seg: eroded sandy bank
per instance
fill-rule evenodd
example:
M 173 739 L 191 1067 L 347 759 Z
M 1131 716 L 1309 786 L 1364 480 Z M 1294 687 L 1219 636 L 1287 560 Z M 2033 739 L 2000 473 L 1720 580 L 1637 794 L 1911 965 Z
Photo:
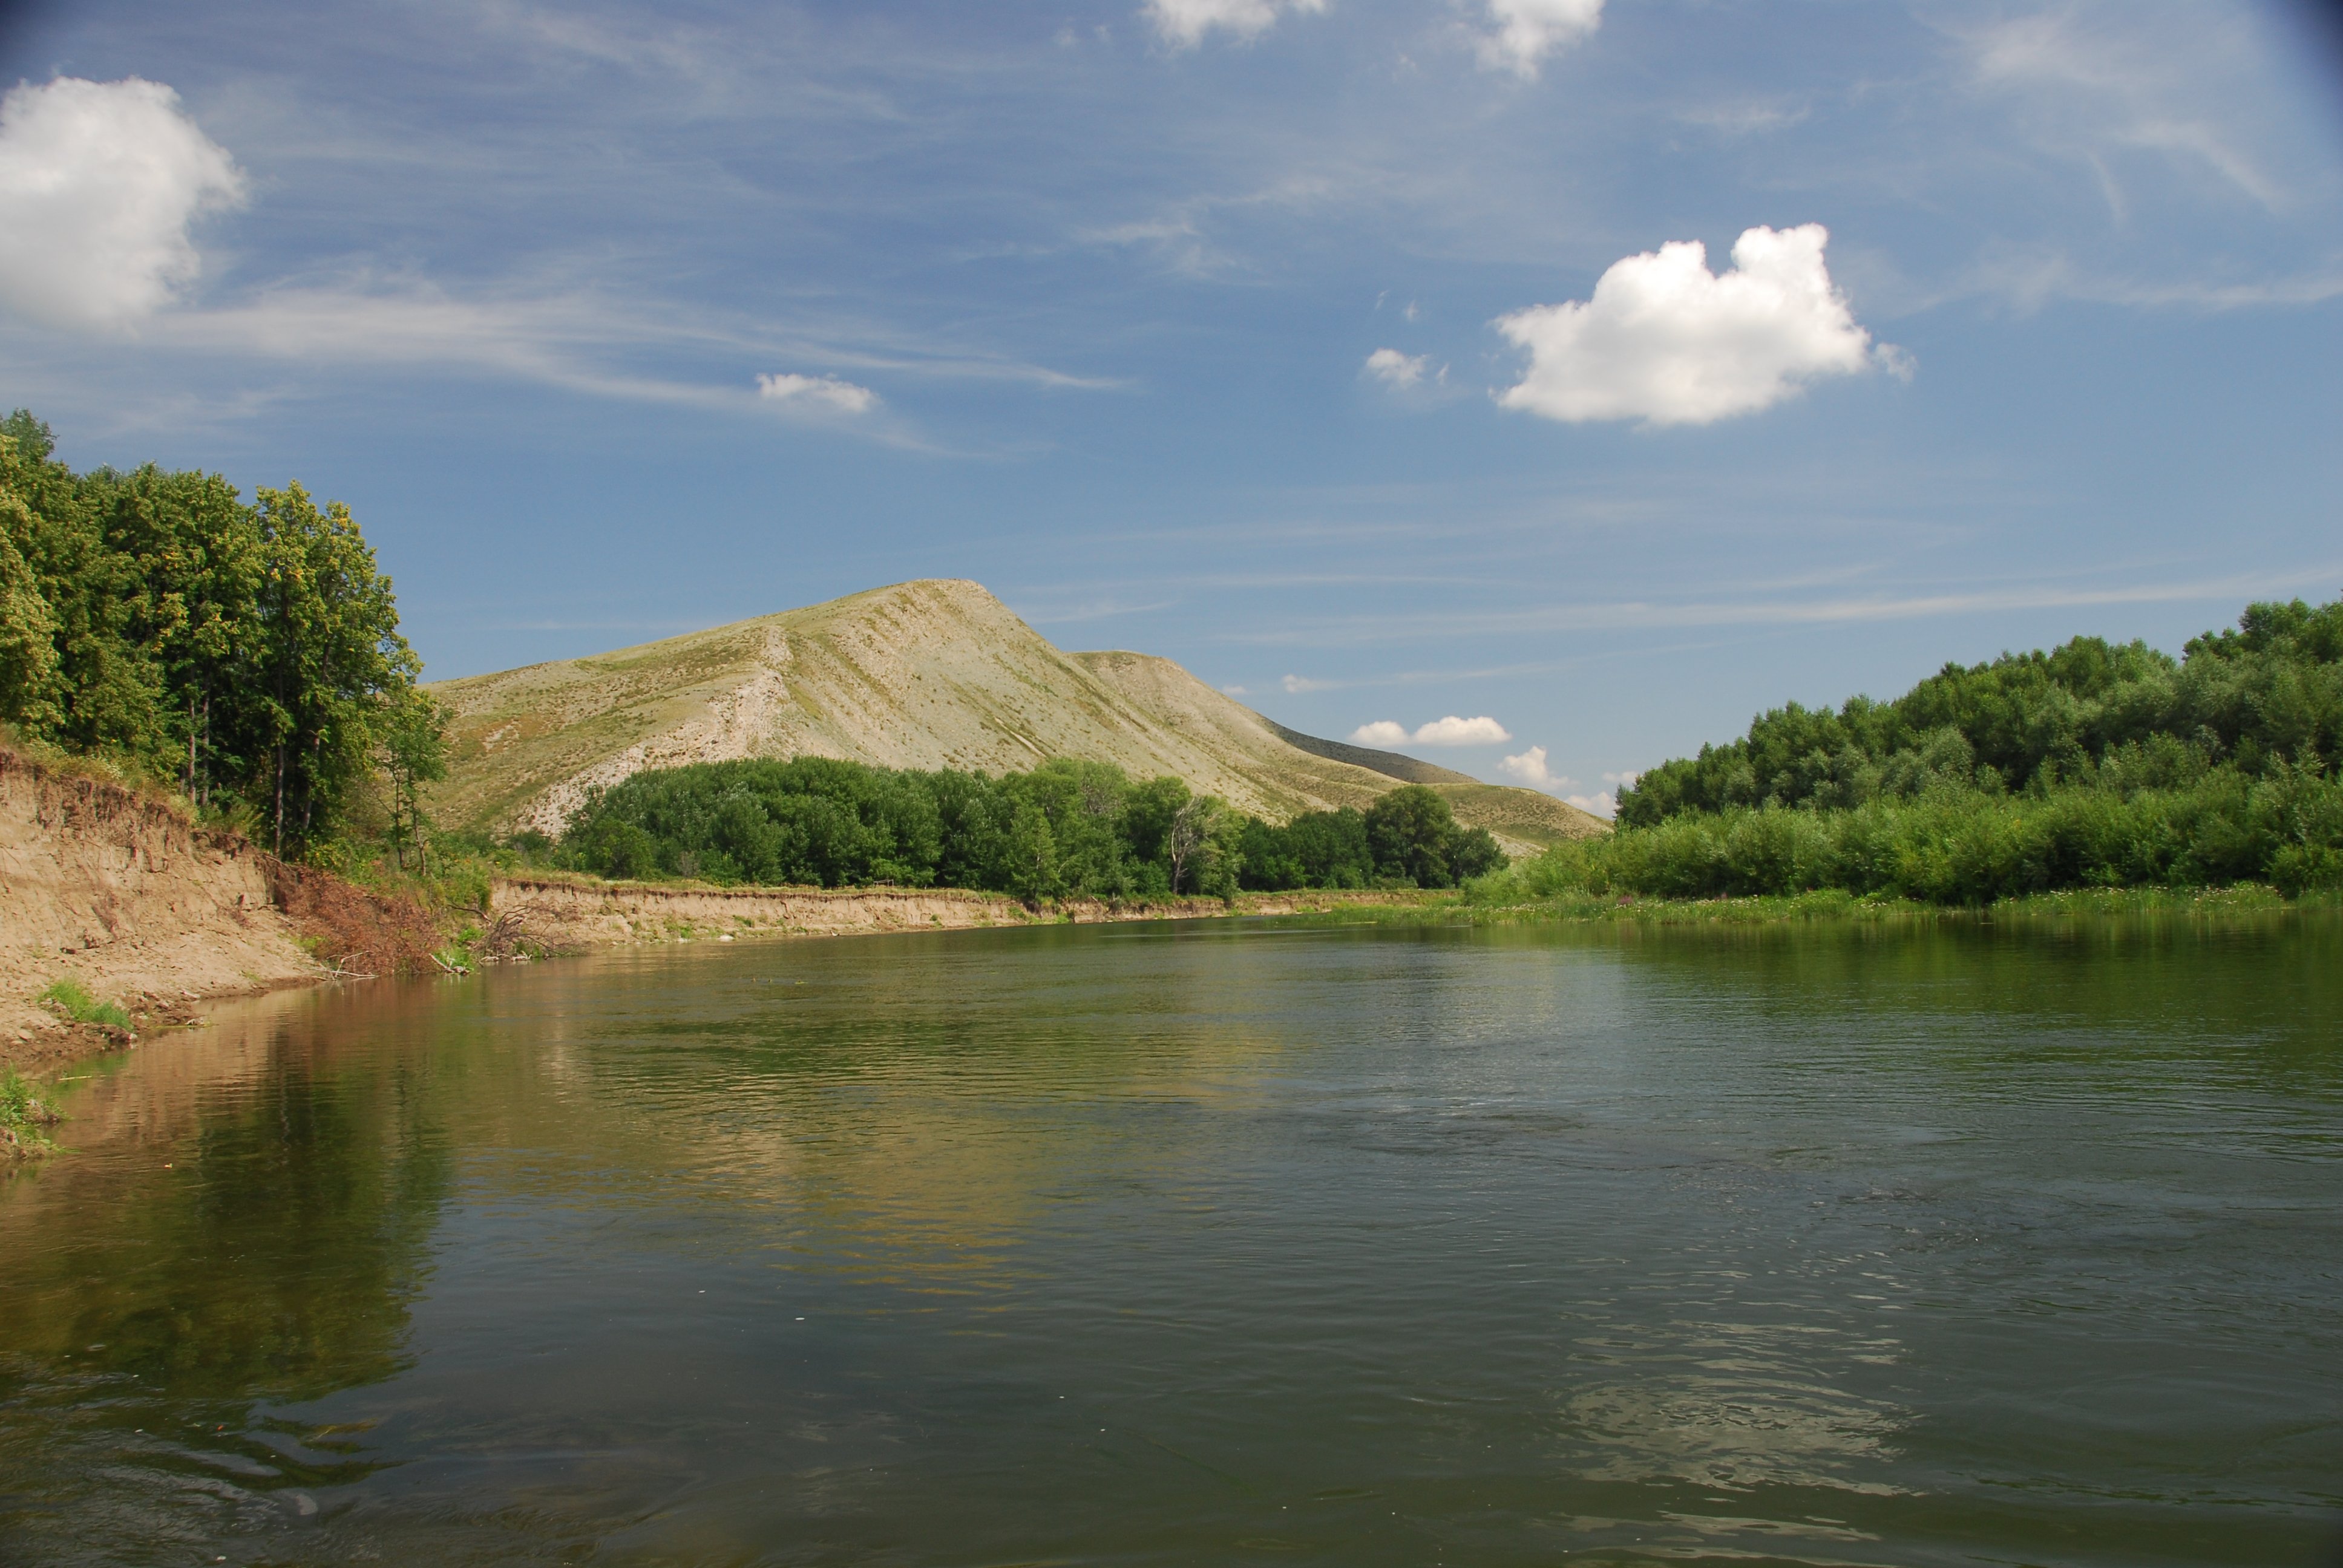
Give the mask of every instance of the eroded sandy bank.
M 28 1067 L 104 1042 L 72 1037 L 35 998 L 57 979 L 75 979 L 94 996 L 133 1010 L 171 1011 L 197 998 L 251 992 L 317 979 L 327 971 L 297 944 L 294 924 L 273 904 L 267 857 L 237 836 L 198 829 L 164 802 L 106 781 L 60 771 L 0 747 L 0 1060 Z
M 1035 912 L 1007 895 L 949 890 L 891 889 L 822 890 L 670 888 L 630 884 L 599 884 L 567 879 L 518 877 L 498 879 L 488 916 L 525 944 L 555 952 L 641 941 L 850 935 L 919 930 L 953 930 L 1053 923 L 1070 917 L 1080 923 L 1315 912 L 1366 902 L 1419 902 L 1423 894 L 1314 892 L 1243 895 L 1233 908 L 1216 899 L 1183 898 L 1119 903 L 1077 901 Z

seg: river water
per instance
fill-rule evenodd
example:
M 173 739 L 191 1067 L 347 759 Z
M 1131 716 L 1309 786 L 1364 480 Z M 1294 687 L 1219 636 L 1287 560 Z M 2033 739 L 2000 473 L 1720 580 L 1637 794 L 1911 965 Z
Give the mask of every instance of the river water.
M 2153 920 L 1898 928 L 1361 930 L 1215 921 L 635 950 L 435 982 L 292 993 L 218 1009 L 215 1025 L 75 1070 L 63 1153 L 0 1189 L 0 1561 L 31 1563 L 821 1564 L 1644 1563 L 2265 1564 L 2334 1563 L 2343 1485 L 2343 920 L 2306 912 L 2213 926 Z

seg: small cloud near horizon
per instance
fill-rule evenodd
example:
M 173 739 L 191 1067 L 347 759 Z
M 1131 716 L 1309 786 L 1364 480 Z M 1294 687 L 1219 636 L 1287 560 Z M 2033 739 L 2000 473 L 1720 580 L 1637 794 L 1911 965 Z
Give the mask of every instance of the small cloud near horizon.
M 1298 695 L 1331 689 L 1337 683 L 1306 678 L 1292 674 L 1287 674 L 1281 678 L 1281 684 L 1285 693 Z
M 1637 771 L 1604 772 L 1602 779 L 1614 788 L 1590 793 L 1573 792 L 1578 780 L 1550 769 L 1546 748 L 1533 746 L 1521 754 L 1505 756 L 1499 764 L 1499 770 L 1525 787 L 1550 793 L 1587 812 L 1608 819 L 1615 817 L 1617 807 L 1616 789 L 1633 785 L 1640 776 Z
M 1411 743 L 1422 746 L 1463 746 L 1503 743 L 1513 738 L 1494 718 L 1482 716 L 1467 719 L 1453 715 L 1423 724 L 1412 733 L 1393 720 L 1377 720 L 1361 726 L 1350 735 L 1352 743 L 1377 747 L 1390 747 Z

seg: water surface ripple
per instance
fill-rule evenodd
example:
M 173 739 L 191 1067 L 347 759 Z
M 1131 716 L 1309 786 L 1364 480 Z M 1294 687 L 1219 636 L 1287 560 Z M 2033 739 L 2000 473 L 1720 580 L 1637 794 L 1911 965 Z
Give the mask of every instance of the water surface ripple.
M 1226 922 L 639 950 L 433 984 L 357 987 L 225 1007 L 216 1025 L 82 1070 L 63 1155 L 0 1189 L 0 1560 L 62 1563 L 1650 1563 L 2249 1564 L 2331 1563 L 2343 1478 L 2343 920 L 2308 913 L 2217 927 L 2156 920 L 1995 926 L 1363 930 Z

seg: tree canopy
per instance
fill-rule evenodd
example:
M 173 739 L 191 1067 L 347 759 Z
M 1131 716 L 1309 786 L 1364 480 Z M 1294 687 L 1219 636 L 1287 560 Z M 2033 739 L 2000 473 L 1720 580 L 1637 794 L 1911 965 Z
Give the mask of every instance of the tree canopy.
M 1281 826 L 1244 815 L 1168 776 L 1134 783 L 1114 765 L 1055 758 L 1027 773 L 896 770 L 825 758 L 699 764 L 640 773 L 589 797 L 566 830 L 556 860 L 610 877 L 693 876 L 723 883 L 939 886 L 1011 892 L 1032 902 L 1074 896 L 1110 899 L 1308 888 L 1447 887 L 1504 865 L 1504 854 L 1485 829 L 1461 828 L 1445 799 L 1423 786 L 1401 787 L 1360 810 L 1308 813 Z
M 199 805 L 238 813 L 281 852 L 332 834 L 374 765 L 386 724 L 411 689 L 421 665 L 400 634 L 392 587 L 344 505 L 318 506 L 297 483 L 259 491 L 249 504 L 219 476 L 143 467 L 126 474 L 105 467 L 81 475 L 54 460 L 50 429 L 21 408 L 0 424 L 0 716 L 25 735 L 71 750 L 123 756 L 180 782 Z

